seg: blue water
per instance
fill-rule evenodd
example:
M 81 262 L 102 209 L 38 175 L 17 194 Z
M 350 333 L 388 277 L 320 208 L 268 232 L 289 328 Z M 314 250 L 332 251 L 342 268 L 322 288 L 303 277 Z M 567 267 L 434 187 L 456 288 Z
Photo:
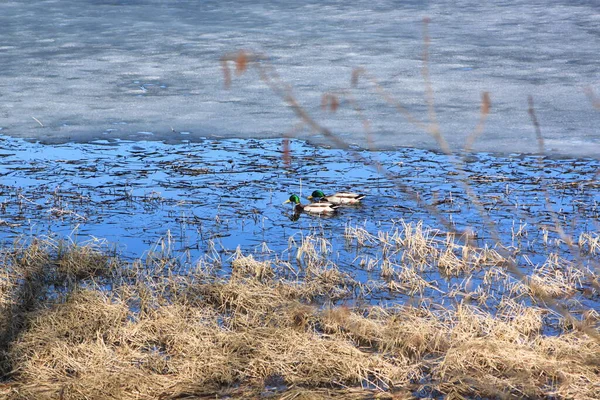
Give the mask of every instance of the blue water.
M 77 144 L 47 145 L 0 136 L 0 240 L 9 244 L 17 237 L 48 236 L 83 241 L 97 238 L 109 240 L 125 256 L 138 258 L 168 238 L 171 250 L 187 257 L 187 262 L 192 263 L 214 248 L 227 254 L 239 247 L 248 252 L 261 251 L 264 242 L 278 255 L 289 252 L 289 237 L 316 234 L 333 242 L 337 261 L 346 265 L 353 265 L 353 250 L 345 249 L 344 232 L 346 226 L 366 228 L 370 233 L 393 230 L 402 223 L 420 222 L 443 233 L 452 230 L 477 232 L 480 246 L 496 245 L 486 219 L 492 220 L 504 246 L 532 248 L 532 260 L 543 262 L 547 252 L 542 243 L 543 228 L 550 229 L 550 240 L 559 238 L 552 228 L 558 221 L 576 239 L 581 232 L 597 232 L 599 227 L 600 189 L 597 175 L 600 165 L 593 159 L 554 159 L 534 157 L 500 157 L 483 153 L 470 156 L 464 165 L 465 176 L 475 194 L 475 199 L 466 193 L 454 164 L 444 155 L 424 150 L 412 149 L 381 152 L 359 152 L 315 147 L 299 140 L 290 143 L 291 164 L 286 164 L 281 140 L 206 140 L 177 145 L 155 142 L 119 141 L 111 143 L 104 141 Z M 335 218 L 322 218 L 303 215 L 295 221 L 291 207 L 282 203 L 294 192 L 305 199 L 317 187 L 326 191 L 353 190 L 367 195 L 362 206 L 343 208 Z M 530 233 L 516 242 L 510 233 L 525 222 Z M 482 215 L 473 204 L 479 200 L 486 211 Z M 385 174 L 378 172 L 374 161 L 380 163 Z

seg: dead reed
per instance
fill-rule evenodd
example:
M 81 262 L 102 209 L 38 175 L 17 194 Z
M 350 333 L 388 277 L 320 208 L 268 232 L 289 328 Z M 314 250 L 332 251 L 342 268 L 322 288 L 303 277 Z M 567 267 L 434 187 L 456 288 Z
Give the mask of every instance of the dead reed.
M 309 237 L 299 242 L 303 254 L 310 254 L 292 275 L 289 263 L 274 257 L 260 262 L 238 250 L 231 260 L 231 274 L 225 277 L 202 268 L 176 274 L 130 274 L 137 267 L 100 252 L 92 246 L 38 242 L 26 247 L 2 249 L 2 347 L 4 383 L 0 388 L 3 399 L 87 399 L 91 398 L 152 399 L 243 397 L 298 398 L 407 398 L 425 396 L 509 397 L 593 399 L 600 385 L 600 343 L 564 323 L 559 334 L 545 335 L 547 310 L 530 304 L 519 290 L 504 293 L 494 311 L 472 305 L 467 300 L 451 301 L 451 293 L 441 294 L 439 303 L 381 306 L 361 305 L 358 283 L 337 268 L 325 242 Z M 378 235 L 395 248 L 420 254 L 419 259 L 439 257 L 444 251 L 423 250 L 423 244 L 448 248 L 447 239 L 405 240 L 399 232 Z M 560 287 L 557 297 L 580 290 L 579 275 L 568 275 L 558 283 L 545 281 L 544 285 Z M 485 250 L 474 248 L 455 254 L 461 264 Z M 505 274 L 488 275 L 489 286 L 502 284 Z M 428 271 L 414 268 L 412 272 L 425 281 Z M 539 275 L 545 280 L 545 271 L 560 265 L 542 265 Z M 67 263 L 70 271 L 87 271 L 83 273 L 59 273 Z M 57 297 L 56 286 L 63 288 Z M 348 300 L 357 305 L 343 305 Z

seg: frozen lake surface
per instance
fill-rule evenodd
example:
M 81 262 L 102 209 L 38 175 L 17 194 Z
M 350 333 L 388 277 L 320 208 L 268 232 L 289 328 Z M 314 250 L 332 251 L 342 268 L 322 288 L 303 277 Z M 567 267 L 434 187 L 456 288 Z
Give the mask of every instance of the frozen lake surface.
M 537 151 L 535 133 L 527 111 L 527 96 L 532 94 L 548 152 L 597 157 L 600 152 L 600 111 L 594 109 L 585 88 L 600 94 L 600 4 L 596 0 L 484 2 L 478 1 L 308 1 L 299 3 L 280 1 L 59 0 L 32 1 L 4 1 L 0 3 L 0 126 L 4 135 L 53 142 L 124 139 L 197 140 L 202 137 L 280 138 L 298 122 L 290 110 L 250 71 L 234 80 L 231 90 L 224 89 L 220 57 L 241 48 L 265 55 L 284 81 L 292 85 L 296 97 L 316 119 L 350 144 L 366 146 L 364 126 L 347 102 L 335 115 L 320 111 L 321 94 L 349 90 L 353 68 L 363 67 L 418 119 L 427 121 L 427 105 L 422 75 L 423 17 L 430 17 L 430 69 L 438 120 L 453 148 L 458 150 L 478 122 L 481 93 L 489 90 L 493 108 L 476 150 L 508 153 Z M 387 104 L 366 80 L 351 91 L 370 122 L 375 146 L 384 149 L 400 147 L 436 148 L 435 142 Z M 316 142 L 327 140 L 304 130 L 294 133 L 301 138 Z

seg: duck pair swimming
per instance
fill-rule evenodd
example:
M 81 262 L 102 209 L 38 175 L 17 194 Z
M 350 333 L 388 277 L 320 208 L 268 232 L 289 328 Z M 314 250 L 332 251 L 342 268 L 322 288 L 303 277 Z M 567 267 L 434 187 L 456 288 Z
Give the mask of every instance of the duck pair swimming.
M 303 212 L 320 215 L 327 214 L 334 214 L 341 205 L 357 204 L 366 195 L 347 192 L 339 192 L 333 195 L 327 196 L 320 190 L 316 190 L 307 198 L 315 202 L 305 205 L 301 205 L 300 197 L 294 194 L 287 200 L 283 203 L 295 203 L 294 210 L 297 213 Z

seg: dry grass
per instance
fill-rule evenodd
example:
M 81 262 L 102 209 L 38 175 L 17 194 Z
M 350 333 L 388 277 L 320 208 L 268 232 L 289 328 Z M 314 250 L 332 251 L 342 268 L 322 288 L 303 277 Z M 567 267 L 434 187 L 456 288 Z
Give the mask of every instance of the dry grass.
M 290 272 L 290 265 L 278 259 L 259 261 L 238 251 L 231 260 L 232 274 L 222 278 L 202 268 L 179 276 L 167 273 L 149 279 L 141 273 L 135 279 L 127 272 L 135 268 L 109 257 L 103 257 L 92 247 L 35 243 L 31 246 L 3 252 L 2 301 L 4 386 L 0 387 L 3 399 L 79 399 L 102 398 L 122 399 L 231 398 L 255 398 L 259 397 L 321 399 L 411 398 L 416 393 L 457 396 L 593 399 L 600 385 L 600 344 L 583 333 L 564 327 L 562 334 L 551 336 L 543 334 L 545 310 L 504 296 L 494 314 L 461 301 L 455 306 L 342 306 L 331 303 L 336 298 L 356 298 L 354 284 L 328 257 L 328 244 L 310 237 L 300 243 L 304 257 L 303 273 L 296 271 L 294 280 L 280 277 Z M 98 283 L 98 276 L 106 277 L 109 264 L 114 286 L 110 292 Z M 61 276 L 65 290 L 61 296 L 48 295 Z M 75 264 L 81 263 L 85 273 L 57 273 L 68 259 L 69 271 L 79 271 Z M 572 277 L 560 284 L 571 285 L 577 281 Z M 484 250 L 474 248 L 459 257 Z M 423 251 L 422 243 L 413 243 L 417 250 Z M 444 239 L 437 244 L 444 248 L 448 244 Z M 19 323 L 14 325 L 14 315 L 19 315 Z M 104 268 L 88 268 L 90 263 Z
M 522 290 L 536 296 L 547 296 L 555 298 L 571 297 L 581 287 L 586 273 L 580 269 L 575 267 L 571 262 L 559 258 L 558 254 L 550 254 L 544 264 L 535 268 L 531 276 L 527 285 L 522 284 Z M 592 271 L 587 271 L 590 275 Z
M 446 351 L 443 362 L 436 366 L 436 372 L 443 381 L 441 391 L 489 397 L 510 397 L 543 398 L 551 396 L 566 398 L 593 399 L 597 394 L 600 387 L 600 380 L 598 367 L 600 344 L 592 338 L 578 332 L 569 332 L 557 337 L 548 337 L 534 333 L 539 316 L 537 310 L 526 310 L 525 314 L 516 318 L 496 318 L 467 309 L 460 309 L 457 315 L 457 323 L 451 331 L 453 346 Z
M 582 233 L 579 238 L 579 244 L 578 242 L 579 247 L 584 254 L 595 255 L 600 253 L 600 236 L 596 234 L 592 233 Z

